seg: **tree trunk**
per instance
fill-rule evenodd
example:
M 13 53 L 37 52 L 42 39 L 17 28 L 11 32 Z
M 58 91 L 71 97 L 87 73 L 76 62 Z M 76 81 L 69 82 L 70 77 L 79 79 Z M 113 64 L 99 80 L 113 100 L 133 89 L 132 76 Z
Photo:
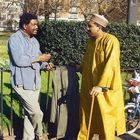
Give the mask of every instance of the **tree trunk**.
M 49 0 L 44 0 L 44 8 L 45 20 L 49 20 Z

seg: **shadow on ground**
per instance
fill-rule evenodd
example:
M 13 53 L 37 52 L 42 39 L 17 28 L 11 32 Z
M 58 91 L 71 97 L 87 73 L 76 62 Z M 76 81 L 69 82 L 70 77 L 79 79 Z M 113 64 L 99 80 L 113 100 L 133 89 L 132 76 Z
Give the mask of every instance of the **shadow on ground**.
M 121 136 L 118 136 L 123 140 L 140 140 L 140 128 L 138 128 L 134 133 L 130 134 L 125 134 Z
M 12 93 L 3 94 L 3 113 L 2 115 L 3 119 L 2 117 L 3 125 L 3 136 L 4 138 L 8 136 L 14 136 L 12 135 L 16 136 L 15 140 L 20 140 L 22 136 L 23 120 L 22 116 L 22 111 L 20 103 L 19 104 L 18 99 L 16 95 L 13 91 L 12 89 L 11 92 Z M 11 88 L 10 84 L 6 83 L 5 82 L 5 86 L 7 86 L 10 90 Z M 18 114 L 17 114 L 16 110 L 17 110 L 18 107 Z M 17 115 L 19 114 L 21 114 L 21 115 Z M 15 103 L 16 101 L 16 105 Z
M 8 136 L 15 136 L 15 140 L 22 140 L 23 130 L 23 110 L 20 103 L 19 102 L 18 98 L 15 92 L 12 90 L 10 94 L 3 94 L 3 116 L 2 114 L 3 120 L 3 125 L 4 127 L 2 131 L 3 131 L 3 136 L 0 136 L 0 140 L 2 140 L 4 136 L 5 139 Z M 54 134 L 55 136 L 54 125 L 49 123 L 48 124 L 50 116 L 47 114 L 50 114 L 50 111 L 51 99 L 48 95 L 47 97 L 47 93 L 41 93 L 40 99 L 41 109 L 42 110 L 44 114 L 43 123 L 43 130 L 46 135 L 49 130 L 49 134 L 53 136 Z M 4 83 L 6 87 L 8 87 L 10 90 L 11 88 L 10 84 L 6 83 Z M 6 120 L 10 120 L 11 123 L 9 124 L 10 123 Z M 18 114 L 17 112 L 18 109 Z M 19 114 L 21 115 L 18 115 Z

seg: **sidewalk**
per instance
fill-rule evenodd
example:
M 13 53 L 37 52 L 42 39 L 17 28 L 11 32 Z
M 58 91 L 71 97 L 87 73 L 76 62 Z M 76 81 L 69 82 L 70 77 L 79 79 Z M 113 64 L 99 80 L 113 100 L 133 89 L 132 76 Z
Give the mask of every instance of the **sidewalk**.
M 117 137 L 115 137 L 115 140 L 140 140 L 140 126 L 139 128 L 135 133 L 129 134 L 125 134 L 121 136 Z M 97 135 L 96 137 L 95 135 L 95 138 L 94 136 L 92 140 L 99 140 Z
M 140 127 L 135 133 L 131 134 L 126 134 L 119 137 L 115 137 L 115 140 L 140 140 Z M 98 135 L 97 135 L 93 137 L 92 140 L 99 140 Z M 58 140 L 56 138 L 52 138 L 51 140 Z
M 119 137 L 115 137 L 117 138 L 114 140 L 140 140 L 140 126 L 139 129 L 134 133 L 130 134 L 126 134 Z
M 140 126 L 139 128 L 135 133 L 129 134 L 125 134 L 121 136 L 117 137 L 115 137 L 115 140 L 140 140 Z M 15 136 L 15 138 L 11 136 L 8 136 L 3 139 L 4 140 L 17 140 Z M 98 135 L 94 136 L 92 140 L 99 140 L 98 137 Z M 44 140 L 47 140 L 45 133 L 44 135 Z M 51 140 L 58 140 L 56 138 L 52 138 Z M 0 139 L 1 140 L 1 137 Z

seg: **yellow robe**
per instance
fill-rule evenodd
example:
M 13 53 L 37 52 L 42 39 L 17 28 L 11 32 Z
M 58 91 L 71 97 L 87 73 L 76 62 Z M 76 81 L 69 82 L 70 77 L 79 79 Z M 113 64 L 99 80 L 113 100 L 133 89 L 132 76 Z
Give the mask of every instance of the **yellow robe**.
M 90 137 L 94 134 L 98 134 L 103 138 L 107 140 L 114 140 L 115 131 L 116 131 L 118 136 L 119 135 L 125 133 L 125 124 L 124 105 L 124 101 L 123 97 L 122 86 L 120 70 L 120 49 L 119 42 L 116 37 L 110 34 L 107 33 L 106 32 L 102 38 L 95 39 L 97 40 L 90 39 L 87 44 L 87 49 L 85 54 L 80 69 L 81 67 L 82 77 L 82 81 L 80 97 L 80 115 L 81 119 L 80 126 L 80 130 L 78 136 L 78 140 L 86 140 L 88 123 L 89 119 L 89 115 L 91 102 L 91 97 L 89 93 L 94 85 L 95 86 L 107 87 L 110 89 L 108 91 L 95 97 L 94 107 L 93 111 L 92 122 L 90 132 Z

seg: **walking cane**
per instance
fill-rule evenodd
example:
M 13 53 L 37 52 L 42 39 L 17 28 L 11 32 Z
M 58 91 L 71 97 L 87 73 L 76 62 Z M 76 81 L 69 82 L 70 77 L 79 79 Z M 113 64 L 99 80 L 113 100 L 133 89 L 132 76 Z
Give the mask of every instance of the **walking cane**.
M 91 125 L 92 116 L 93 112 L 94 100 L 95 96 L 92 96 L 92 100 L 91 104 L 90 113 L 88 126 L 87 135 L 87 139 L 85 140 L 89 140 L 90 129 Z

